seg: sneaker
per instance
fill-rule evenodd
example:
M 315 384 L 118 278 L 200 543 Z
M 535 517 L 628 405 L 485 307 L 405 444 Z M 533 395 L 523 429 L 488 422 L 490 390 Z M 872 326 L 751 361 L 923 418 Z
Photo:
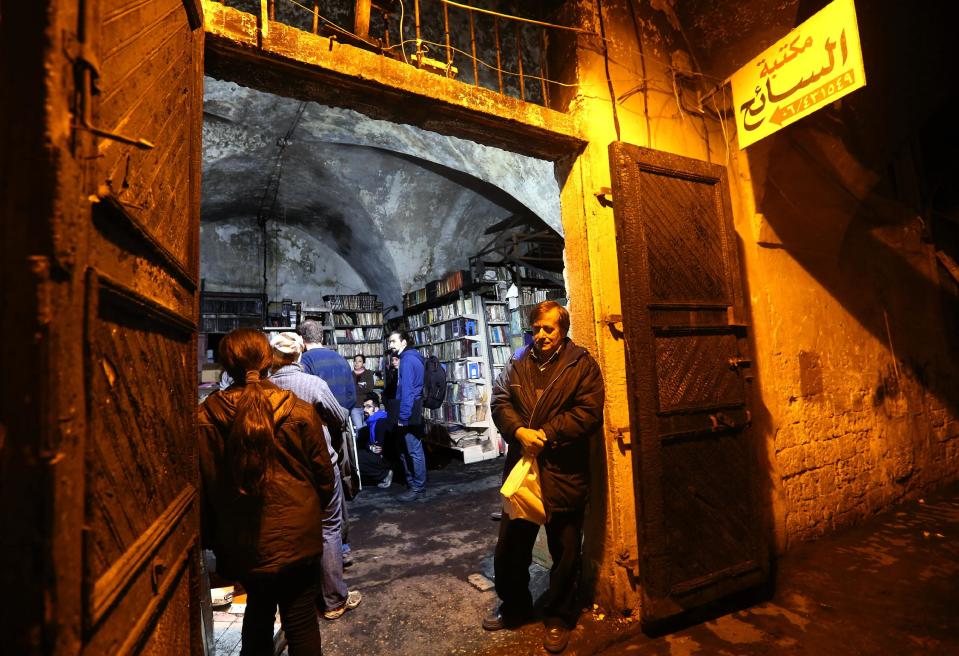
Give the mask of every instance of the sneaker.
M 515 617 L 503 615 L 499 610 L 496 610 L 482 620 L 482 628 L 487 631 L 497 631 L 505 629 L 514 629 L 519 627 L 528 622 L 532 615 L 532 611 L 520 615 Z
M 390 487 L 392 483 L 394 474 L 392 470 L 389 470 L 386 476 L 377 486 L 379 488 L 385 489 Z
M 357 590 L 353 590 L 348 592 L 347 598 L 343 606 L 335 609 L 324 611 L 323 616 L 326 620 L 335 620 L 340 618 L 346 611 L 354 609 L 362 602 L 362 594 Z
M 342 554 L 342 564 L 345 569 L 353 565 L 353 559 L 351 551 L 344 551 Z

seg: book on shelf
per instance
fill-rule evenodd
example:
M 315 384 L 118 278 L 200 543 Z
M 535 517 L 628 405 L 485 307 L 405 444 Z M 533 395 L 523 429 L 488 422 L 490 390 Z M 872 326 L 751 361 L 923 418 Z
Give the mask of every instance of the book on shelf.
M 508 310 L 506 305 L 498 304 L 486 304 L 486 310 L 487 320 L 490 322 L 505 322 L 509 321 Z
M 480 357 L 480 343 L 473 340 L 463 338 L 457 340 L 444 342 L 433 345 L 433 354 L 443 361 L 450 361 L 462 358 L 475 357 Z
M 470 286 L 473 282 L 471 271 L 459 270 L 448 274 L 438 280 L 430 281 L 426 286 L 406 293 L 403 297 L 403 308 L 408 308 L 419 305 Z
M 470 401 L 461 403 L 445 403 L 438 409 L 429 410 L 428 418 L 434 421 L 457 424 L 466 426 L 480 422 L 486 421 L 488 414 L 487 405 Z M 424 409 L 424 413 L 428 412 Z
M 481 382 L 465 380 L 463 381 L 455 381 L 448 383 L 447 398 L 447 402 L 451 403 L 464 402 L 470 402 L 485 403 L 488 399 L 488 395 L 487 386 Z
M 481 384 L 485 384 L 485 365 L 483 361 L 477 360 L 458 360 L 451 363 L 448 369 L 450 379 L 458 381 L 469 381 Z
M 484 363 L 482 362 L 475 361 L 465 363 L 467 370 L 467 378 L 472 379 L 477 379 L 482 378 L 484 373 L 483 368 Z
M 511 280 L 511 275 L 509 270 L 507 267 L 499 266 L 483 265 L 481 269 L 481 273 L 480 275 L 483 282 L 505 282 Z
M 431 336 L 428 327 L 424 327 L 420 329 L 414 329 L 410 331 L 410 335 L 413 341 L 413 346 L 427 346 L 431 344 Z
M 368 358 L 370 357 L 383 356 L 384 350 L 381 342 L 361 342 L 358 343 L 330 344 L 325 347 L 335 351 L 346 358 L 351 359 L 357 355 L 361 354 Z M 373 368 L 367 365 L 367 368 Z
M 377 311 L 382 310 L 382 303 L 378 301 L 375 294 L 365 293 L 357 294 L 343 294 L 325 295 L 322 297 L 330 309 L 335 310 L 362 311 Z
M 476 336 L 478 331 L 476 320 L 470 318 L 458 317 L 438 324 L 432 325 L 430 329 L 430 334 L 433 342 L 437 342 L 467 336 Z
M 383 324 L 382 312 L 362 312 L 332 311 L 332 322 L 334 326 L 374 326 Z
M 489 334 L 490 342 L 494 344 L 507 344 L 509 337 L 509 333 L 506 329 L 506 325 L 491 325 L 489 328 Z
M 509 346 L 492 346 L 490 350 L 491 352 L 492 363 L 494 366 L 499 365 L 505 365 L 509 360 L 511 356 L 511 350 Z
M 546 289 L 531 287 L 520 287 L 520 299 L 521 305 L 534 305 L 547 300 L 551 300 L 565 297 L 565 290 L 552 288 Z

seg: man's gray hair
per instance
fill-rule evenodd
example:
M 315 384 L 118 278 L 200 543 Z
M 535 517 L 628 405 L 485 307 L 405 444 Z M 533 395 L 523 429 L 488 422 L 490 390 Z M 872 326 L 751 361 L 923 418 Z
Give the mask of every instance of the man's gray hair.
M 299 334 L 303 337 L 304 341 L 308 343 L 323 344 L 323 330 L 321 324 L 313 320 L 306 320 L 300 324 L 298 330 Z

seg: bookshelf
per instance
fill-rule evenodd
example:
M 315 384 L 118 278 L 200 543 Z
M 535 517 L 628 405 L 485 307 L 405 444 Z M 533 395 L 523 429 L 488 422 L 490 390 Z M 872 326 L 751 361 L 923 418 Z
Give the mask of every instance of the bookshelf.
M 225 334 L 235 329 L 248 327 L 261 328 L 264 323 L 265 297 L 261 294 L 255 294 L 224 292 L 213 292 L 203 291 L 201 295 L 200 308 L 200 332 L 211 334 Z
M 489 403 L 492 387 L 489 335 L 484 300 L 479 294 L 460 289 L 435 296 L 433 302 L 415 303 L 405 317 L 413 344 L 424 356 L 436 355 L 447 371 L 447 398 L 439 409 L 424 409 L 424 418 L 431 423 L 444 425 L 449 429 L 452 445 L 442 445 L 460 452 L 466 464 L 497 457 L 499 453 L 499 434 L 494 425 L 489 410 Z
M 373 294 L 323 296 L 326 307 L 303 308 L 303 317 L 319 321 L 323 326 L 325 347 L 340 353 L 352 365 L 352 359 L 361 353 L 366 359 L 366 368 L 379 373 L 384 371 L 385 363 L 383 342 L 384 336 L 384 325 L 382 305 Z
M 494 382 L 508 361 L 514 349 L 511 338 L 512 334 L 510 326 L 510 311 L 507 301 L 484 299 L 483 302 L 487 328 L 487 337 L 491 367 L 491 378 Z

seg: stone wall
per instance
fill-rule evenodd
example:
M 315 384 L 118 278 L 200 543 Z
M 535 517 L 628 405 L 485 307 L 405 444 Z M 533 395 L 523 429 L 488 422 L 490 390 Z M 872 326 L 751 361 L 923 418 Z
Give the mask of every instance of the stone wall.
M 590 332 L 607 380 L 607 441 L 600 473 L 605 477 L 605 510 L 592 526 L 605 535 L 587 563 L 596 581 L 597 597 L 608 607 L 636 607 L 639 601 L 627 592 L 632 584 L 620 563 L 636 541 L 631 458 L 615 429 L 628 424 L 622 343 L 603 328 L 603 317 L 621 313 L 613 211 L 596 203 L 594 193 L 610 184 L 607 144 L 615 139 L 728 166 L 734 216 L 750 306 L 755 364 L 754 430 L 764 452 L 759 455 L 768 530 L 777 550 L 861 520 L 904 498 L 917 497 L 959 478 L 959 404 L 955 372 L 956 338 L 944 331 L 944 303 L 956 304 L 955 296 L 942 295 L 935 255 L 918 208 L 892 192 L 888 172 L 865 152 L 876 153 L 903 124 L 868 123 L 847 100 L 740 152 L 733 123 L 718 120 L 719 109 L 732 110 L 719 85 L 724 77 L 798 22 L 796 3 L 785 3 L 779 20 L 750 27 L 739 47 L 717 46 L 714 55 L 727 69 L 719 71 L 698 61 L 688 34 L 708 29 L 704 22 L 690 30 L 690 17 L 677 15 L 674 2 L 601 2 L 608 60 L 598 37 L 580 37 L 576 60 L 579 87 L 568 108 L 591 142 L 574 167 L 563 194 L 567 239 L 578 230 L 589 242 L 583 252 L 568 247 L 567 257 L 589 257 L 588 285 L 570 289 L 575 327 L 580 316 L 599 328 Z M 600 32 L 596 2 L 581 2 L 577 19 Z M 712 15 L 714 31 L 737 32 L 736 16 Z M 860 104 L 882 105 L 887 89 L 860 90 Z M 705 112 L 697 97 L 719 88 Z M 918 166 L 897 160 L 897 169 L 918 172 Z M 864 38 L 881 44 L 883 35 L 869 32 Z M 860 19 L 866 33 L 878 19 Z M 886 62 L 866 60 L 876 73 Z M 590 295 L 589 312 L 582 311 L 584 293 Z

